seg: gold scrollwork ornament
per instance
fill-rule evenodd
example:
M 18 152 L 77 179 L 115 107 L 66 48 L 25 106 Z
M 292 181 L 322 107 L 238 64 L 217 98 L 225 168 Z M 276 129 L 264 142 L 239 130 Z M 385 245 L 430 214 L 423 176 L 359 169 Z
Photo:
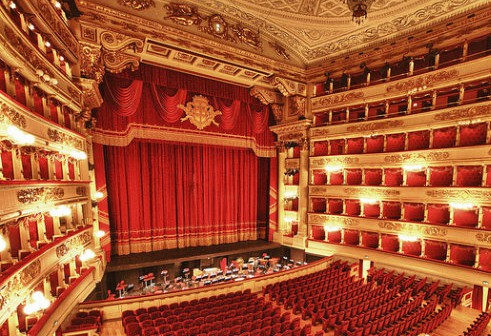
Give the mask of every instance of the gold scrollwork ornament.
M 192 102 L 187 102 L 185 106 L 179 103 L 178 107 L 185 111 L 186 117 L 181 118 L 181 122 L 188 120 L 200 130 L 201 130 L 213 123 L 216 126 L 220 125 L 213 119 L 218 115 L 223 114 L 219 111 L 214 110 L 213 106 L 210 105 L 208 100 L 206 97 L 199 95 L 194 96 Z

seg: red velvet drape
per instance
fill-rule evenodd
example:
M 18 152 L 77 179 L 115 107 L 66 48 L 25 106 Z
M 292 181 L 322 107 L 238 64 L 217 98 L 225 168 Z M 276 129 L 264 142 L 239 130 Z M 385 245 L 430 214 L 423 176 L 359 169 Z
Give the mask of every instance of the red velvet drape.
M 257 236 L 258 202 L 267 202 L 258 197 L 258 176 L 260 169 L 258 158 L 249 150 L 200 145 L 164 143 L 134 142 L 126 147 L 105 147 L 106 173 L 110 178 L 107 182 L 109 197 L 109 210 L 113 228 L 113 241 L 117 254 L 124 254 L 174 248 L 220 244 L 249 240 L 255 240 Z

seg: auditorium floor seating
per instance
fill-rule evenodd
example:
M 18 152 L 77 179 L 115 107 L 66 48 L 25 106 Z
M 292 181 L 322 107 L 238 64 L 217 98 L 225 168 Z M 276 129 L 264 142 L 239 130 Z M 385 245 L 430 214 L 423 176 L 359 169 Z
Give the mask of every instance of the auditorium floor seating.
M 394 335 L 416 336 L 426 334 L 439 336 L 488 335 L 491 328 L 481 326 L 487 324 L 489 316 L 474 309 L 466 308 L 460 305 L 462 288 L 430 279 L 372 267 L 366 280 L 357 277 L 347 263 L 337 260 L 324 270 L 273 284 L 263 288 L 262 293 L 236 292 L 176 304 L 143 308 L 123 312 L 121 320 L 105 322 L 101 330 L 102 335 L 135 335 L 236 336 L 265 336 L 296 335 L 300 336 L 341 335 Z M 472 333 L 473 329 L 483 333 Z

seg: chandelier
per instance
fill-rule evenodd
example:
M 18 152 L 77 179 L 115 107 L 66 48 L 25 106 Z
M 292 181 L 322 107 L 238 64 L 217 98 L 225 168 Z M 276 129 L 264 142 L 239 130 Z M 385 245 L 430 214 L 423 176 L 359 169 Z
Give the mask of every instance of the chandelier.
M 360 24 L 367 18 L 367 12 L 368 10 L 371 6 L 374 1 L 375 0 L 341 0 L 345 5 L 346 3 L 348 7 L 352 12 L 352 19 L 355 23 Z

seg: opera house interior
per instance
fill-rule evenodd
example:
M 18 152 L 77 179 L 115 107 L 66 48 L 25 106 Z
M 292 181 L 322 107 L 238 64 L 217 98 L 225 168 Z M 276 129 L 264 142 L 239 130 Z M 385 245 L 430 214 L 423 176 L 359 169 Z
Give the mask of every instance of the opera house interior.
M 294 336 L 347 335 L 351 336 L 490 335 L 491 226 L 491 0 L 0 0 L 0 336 L 34 335 L 55 336 L 139 335 L 144 336 Z

